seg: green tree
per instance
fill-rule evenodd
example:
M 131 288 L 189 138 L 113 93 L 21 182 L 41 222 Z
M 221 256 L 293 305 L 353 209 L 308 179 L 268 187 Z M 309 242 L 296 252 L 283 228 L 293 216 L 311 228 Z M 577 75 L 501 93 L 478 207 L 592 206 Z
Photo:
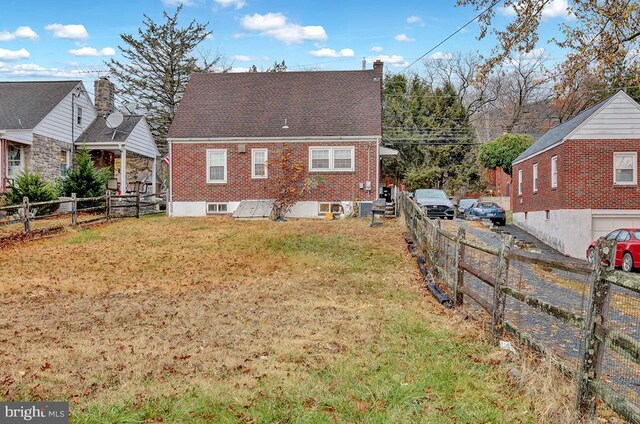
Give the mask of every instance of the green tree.
M 87 149 L 82 148 L 76 151 L 74 159 L 75 167 L 69 171 L 65 180 L 63 181 L 61 190 L 64 195 L 69 196 L 74 192 L 80 198 L 104 196 L 109 175 L 109 170 L 105 168 L 100 169 L 96 168 Z
M 186 26 L 180 27 L 178 20 L 182 7 L 180 5 L 172 16 L 164 12 L 164 22 L 156 23 L 145 13 L 142 27 L 138 29 L 137 37 L 131 34 L 120 34 L 124 46 L 117 47 L 125 61 L 113 59 L 106 63 L 111 75 L 115 78 L 119 93 L 125 98 L 139 104 L 144 110 L 156 142 L 162 150 L 166 144 L 166 134 L 173 119 L 191 73 L 211 71 L 221 60 L 220 55 L 196 57 L 196 49 L 213 32 L 208 29 L 208 22 L 203 24 L 193 20 Z
M 384 140 L 399 150 L 398 158 L 383 164 L 383 171 L 397 178 L 402 177 L 421 185 L 422 188 L 439 188 L 455 191 L 462 187 L 478 190 L 482 185 L 481 171 L 476 159 L 477 153 L 475 133 L 469 119 L 469 114 L 452 84 L 446 83 L 440 87 L 433 87 L 422 78 L 415 75 L 408 78 L 403 75 L 395 75 L 386 77 L 384 88 Z
M 38 173 L 26 173 L 20 175 L 13 181 L 9 181 L 9 191 L 6 193 L 8 204 L 22 204 L 24 196 L 28 198 L 30 203 L 52 201 L 58 199 L 56 187 L 50 183 L 46 182 Z M 50 214 L 59 208 L 59 204 L 40 206 L 32 209 L 37 216 Z
M 480 147 L 478 158 L 481 164 L 487 168 L 491 169 L 502 168 L 507 174 L 511 175 L 512 171 L 512 162 L 533 143 L 533 138 L 527 135 L 511 134 L 504 134 L 496 139 Z
M 283 59 L 280 63 L 276 61 L 274 63 L 270 68 L 268 68 L 266 72 L 284 72 L 288 69 L 286 64 L 284 60 Z

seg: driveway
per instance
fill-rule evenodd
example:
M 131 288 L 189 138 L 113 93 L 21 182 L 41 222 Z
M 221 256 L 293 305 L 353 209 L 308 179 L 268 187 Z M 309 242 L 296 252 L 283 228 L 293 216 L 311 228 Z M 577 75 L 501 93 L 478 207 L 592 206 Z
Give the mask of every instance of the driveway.
M 553 270 L 537 265 L 513 261 L 509 273 L 508 285 L 519 291 L 570 311 L 583 317 L 585 316 L 589 298 L 589 276 L 565 271 Z M 549 348 L 562 358 L 576 366 L 582 338 L 580 330 L 516 300 L 507 297 L 505 318 L 519 329 L 529 334 L 539 343 Z M 613 328 L 640 341 L 640 295 L 618 287 L 613 287 L 611 304 L 607 318 L 609 325 Z M 640 370 L 607 349 L 604 356 L 603 369 L 603 379 L 617 391 L 629 394 L 640 402 Z M 458 226 L 465 228 L 468 239 L 493 247 L 501 247 L 502 235 L 479 222 L 457 219 L 453 221 L 443 221 L 444 228 L 455 233 Z M 551 259 L 559 259 L 569 263 L 584 264 L 585 261 L 564 256 L 527 233 L 512 225 L 497 228 L 500 233 L 508 233 L 516 237 L 516 244 L 538 252 Z M 497 264 L 496 258 L 473 249 L 466 248 L 467 262 L 493 275 Z M 481 294 L 484 299 L 491 302 L 493 294 L 492 288 L 469 274 L 465 274 L 465 284 Z M 480 309 L 474 302 L 467 302 L 474 309 Z

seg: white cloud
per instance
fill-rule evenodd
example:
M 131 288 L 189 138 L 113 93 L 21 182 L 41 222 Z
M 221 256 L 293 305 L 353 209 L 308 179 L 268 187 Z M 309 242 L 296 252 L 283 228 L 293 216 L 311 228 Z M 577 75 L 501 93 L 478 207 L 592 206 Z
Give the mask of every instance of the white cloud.
M 251 56 L 243 55 L 236 55 L 232 57 L 234 61 L 245 62 L 249 62 L 253 60 Z
M 422 26 L 424 26 L 424 23 L 421 17 L 420 16 L 412 15 L 414 16 L 409 16 L 406 20 L 407 23 L 412 24 L 418 24 Z
M 430 58 L 436 60 L 449 60 L 453 57 L 451 53 L 446 53 L 438 51 L 431 55 Z
M 375 52 L 382 52 L 384 50 L 383 47 L 377 46 L 375 46 L 371 48 L 370 51 Z
M 410 63 L 404 59 L 403 56 L 397 55 L 380 55 L 373 58 L 368 58 L 368 61 L 372 62 L 376 60 L 380 60 L 386 64 L 384 65 L 390 65 L 394 67 L 405 67 Z
M 100 50 L 90 47 L 83 47 L 81 48 L 68 50 L 68 53 L 74 56 L 83 57 L 100 57 L 113 56 L 116 54 L 115 49 L 110 47 L 106 47 Z
M 25 49 L 23 48 L 19 50 L 12 50 L 4 49 L 0 48 L 0 60 L 11 61 L 26 59 L 30 57 L 30 53 Z
M 27 77 L 31 78 L 35 77 L 50 78 L 79 78 L 83 75 L 78 71 L 71 71 L 61 70 L 57 68 L 47 68 L 34 64 L 25 64 L 11 65 L 1 62 L 0 63 L 0 74 L 3 78 L 18 77 Z
M 268 13 L 264 15 L 257 14 L 243 16 L 241 23 L 244 29 L 254 31 L 266 31 L 281 28 L 287 24 L 287 18 L 280 13 Z
M 245 30 L 258 31 L 262 35 L 271 37 L 288 44 L 298 43 L 309 40 L 322 41 L 327 39 L 327 34 L 322 26 L 304 26 L 292 23 L 281 13 L 269 13 L 262 15 L 257 13 L 252 15 L 247 15 L 242 18 L 241 24 Z
M 251 69 L 252 68 L 242 67 L 233 67 L 227 72 L 234 73 L 245 73 L 250 71 Z
M 403 33 L 404 34 L 399 34 L 394 37 L 395 40 L 401 42 L 414 42 L 415 40 L 415 39 L 410 37 Z
M 566 20 L 571 20 L 575 19 L 575 15 L 570 10 L 568 0 L 553 0 L 546 5 L 542 12 L 542 16 L 543 20 L 548 20 L 556 18 L 562 18 Z M 517 11 L 522 5 L 519 1 L 510 6 L 497 8 L 499 13 L 505 16 L 517 16 Z
M 224 8 L 231 7 L 235 7 L 235 9 L 240 9 L 245 6 L 246 3 L 245 0 L 215 0 L 215 2 L 219 5 Z
M 45 30 L 52 31 L 54 38 L 72 39 L 81 40 L 88 38 L 88 33 L 85 28 L 83 24 L 76 24 L 64 25 L 56 23 L 45 26 Z
M 315 51 L 310 51 L 310 54 L 315 57 L 328 58 L 343 58 L 356 56 L 354 50 L 347 48 L 337 51 L 333 49 L 327 48 L 323 48 Z
M 0 41 L 9 41 L 13 40 L 17 38 L 21 38 L 35 40 L 39 38 L 38 34 L 28 26 L 20 26 L 13 32 L 4 31 L 0 32 Z

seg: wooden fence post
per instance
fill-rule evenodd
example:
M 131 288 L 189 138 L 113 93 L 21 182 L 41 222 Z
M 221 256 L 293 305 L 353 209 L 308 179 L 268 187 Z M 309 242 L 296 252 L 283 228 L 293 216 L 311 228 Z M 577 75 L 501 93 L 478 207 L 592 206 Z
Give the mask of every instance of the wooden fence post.
M 77 224 L 77 216 L 78 218 L 77 211 L 77 200 L 76 193 L 72 193 L 71 196 L 71 201 L 72 199 L 71 206 L 71 225 L 75 227 Z
M 23 212 L 24 228 L 24 232 L 26 233 L 30 232 L 30 211 L 29 200 L 27 196 L 23 196 Z
M 466 231 L 464 227 L 458 227 L 455 249 L 455 263 L 456 275 L 454 281 L 453 294 L 454 294 L 456 306 L 462 306 L 464 303 L 464 296 L 462 292 L 462 289 L 464 285 L 464 271 L 462 267 L 462 262 L 464 262 L 465 250 L 465 245 L 461 243 L 465 239 Z
M 596 336 L 596 324 L 603 325 L 609 308 L 610 292 L 610 284 L 606 280 L 607 271 L 614 270 L 616 245 L 615 241 L 600 238 L 597 243 L 596 249 L 597 253 L 592 273 L 590 279 L 590 294 L 585 326 L 583 343 L 581 347 L 580 368 L 578 375 L 577 405 L 579 412 L 583 419 L 591 419 L 595 416 L 596 400 L 596 394 L 588 381 L 598 379 L 600 374 L 604 345 Z
M 440 257 L 440 249 L 441 235 L 439 231 L 441 227 L 441 223 L 440 219 L 436 219 L 435 224 L 432 229 L 432 235 L 431 258 L 431 262 L 432 274 L 436 277 L 441 277 L 437 267 L 438 261 Z
M 508 254 L 513 246 L 513 236 L 507 235 L 504 239 L 499 252 L 498 261 L 498 267 L 494 284 L 493 309 L 491 328 L 492 336 L 495 342 L 502 336 L 504 329 L 504 314 L 506 299 L 506 294 L 501 287 L 506 287 L 508 280 L 509 263 Z
M 105 212 L 107 221 L 111 221 L 111 191 L 107 189 L 105 195 Z
M 136 200 L 135 198 L 136 205 L 135 203 L 136 211 L 136 218 L 140 218 L 140 193 L 138 190 L 136 193 Z

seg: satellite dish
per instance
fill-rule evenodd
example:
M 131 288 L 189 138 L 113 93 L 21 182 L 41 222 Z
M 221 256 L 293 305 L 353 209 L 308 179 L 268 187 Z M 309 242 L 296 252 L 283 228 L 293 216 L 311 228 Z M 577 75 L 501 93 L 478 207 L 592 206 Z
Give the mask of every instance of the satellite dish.
M 124 107 L 130 115 L 134 115 L 138 107 L 137 103 L 133 102 L 127 102 L 123 105 Z
M 111 113 L 106 119 L 106 124 L 108 128 L 114 129 L 121 125 L 123 123 L 124 117 L 122 113 L 118 111 Z

